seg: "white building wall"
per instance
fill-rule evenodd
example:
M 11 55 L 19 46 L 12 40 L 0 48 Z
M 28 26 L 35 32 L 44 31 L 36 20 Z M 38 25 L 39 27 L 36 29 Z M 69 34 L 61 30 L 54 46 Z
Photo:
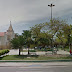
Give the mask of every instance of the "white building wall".
M 7 41 L 8 43 L 7 38 L 7 34 L 3 35 L 5 36 L 0 36 L 0 45 L 6 45 Z

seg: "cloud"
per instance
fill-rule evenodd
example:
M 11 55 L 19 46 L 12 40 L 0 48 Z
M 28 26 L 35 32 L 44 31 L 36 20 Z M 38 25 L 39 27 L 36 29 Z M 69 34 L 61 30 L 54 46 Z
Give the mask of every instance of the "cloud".
M 49 5 L 47 4 L 51 4 L 51 3 L 55 4 L 55 7 L 53 7 L 53 17 L 59 17 L 63 18 L 63 19 L 67 17 L 71 17 L 72 9 L 72 3 L 71 5 L 72 1 L 72 0 L 0 0 L 0 31 L 3 31 L 8 28 L 9 24 L 10 19 L 11 20 L 15 31 L 18 32 L 19 32 L 20 29 L 20 31 L 24 28 L 29 29 L 29 26 L 31 26 L 35 24 L 47 21 L 49 18 L 50 20 L 51 14 L 51 8 L 47 6 Z M 15 26 L 17 27 L 15 30 Z M 18 29 L 19 27 L 19 31 Z

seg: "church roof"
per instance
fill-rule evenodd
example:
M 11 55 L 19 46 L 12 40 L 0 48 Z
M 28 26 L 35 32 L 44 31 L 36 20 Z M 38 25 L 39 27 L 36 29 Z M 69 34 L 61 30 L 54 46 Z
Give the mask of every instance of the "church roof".
M 13 29 L 11 23 L 8 29 L 10 31 L 14 30 Z
M 0 32 L 0 36 L 4 36 L 5 32 Z
M 11 22 L 10 20 L 10 25 L 7 31 L 13 31 L 12 24 L 11 26 Z M 0 37 L 5 36 L 3 35 L 8 34 L 8 32 L 0 32 Z
M 13 31 L 12 24 L 11 26 L 11 22 L 10 20 L 10 25 L 8 29 L 8 31 Z

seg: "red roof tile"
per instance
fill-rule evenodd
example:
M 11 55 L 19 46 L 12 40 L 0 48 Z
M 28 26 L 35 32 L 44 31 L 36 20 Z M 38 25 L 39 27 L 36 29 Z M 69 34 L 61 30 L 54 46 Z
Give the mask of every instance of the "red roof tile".
M 0 32 L 0 36 L 4 36 L 5 32 Z

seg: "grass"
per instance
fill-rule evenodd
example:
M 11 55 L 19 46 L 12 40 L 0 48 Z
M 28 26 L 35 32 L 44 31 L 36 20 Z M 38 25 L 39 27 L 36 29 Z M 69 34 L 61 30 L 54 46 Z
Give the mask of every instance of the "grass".
M 51 56 L 53 55 L 49 56 L 41 55 L 42 56 L 36 55 L 19 55 L 21 56 L 17 55 L 8 55 L 4 57 L 0 57 L 0 60 L 50 60 L 54 59 L 58 60 L 65 59 L 72 59 L 72 56 L 66 56 L 65 57 L 63 56 L 64 57 L 59 56 L 61 57 L 57 56 L 59 57 L 55 56 Z
M 28 52 L 28 50 L 22 50 L 24 51 L 20 51 L 23 52 Z

